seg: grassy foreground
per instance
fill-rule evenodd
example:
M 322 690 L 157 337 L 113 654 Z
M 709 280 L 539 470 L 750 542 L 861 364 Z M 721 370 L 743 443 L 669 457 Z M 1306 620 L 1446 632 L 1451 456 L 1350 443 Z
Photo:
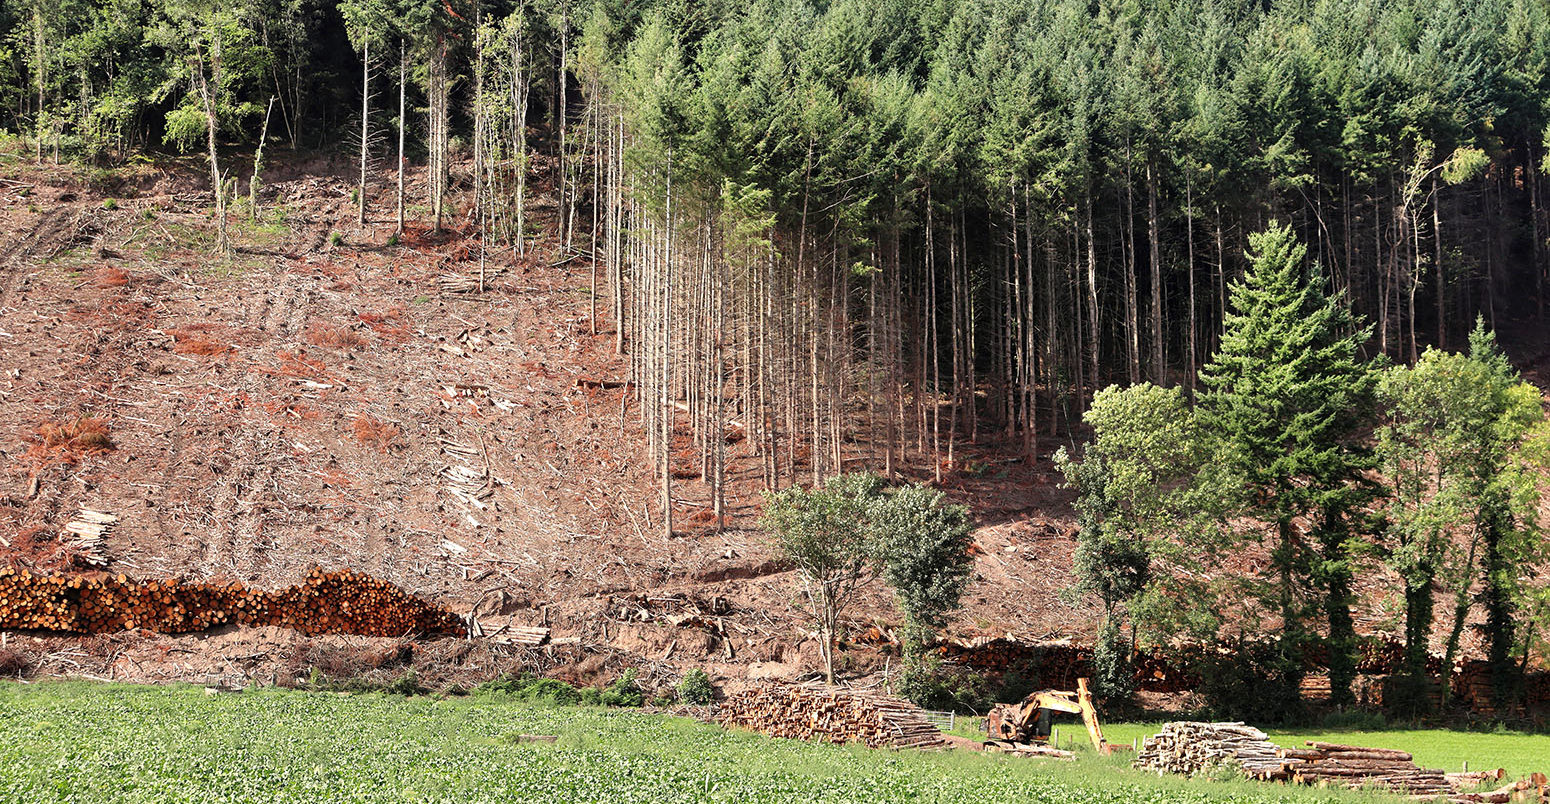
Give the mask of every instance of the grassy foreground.
M 200 688 L 45 683 L 34 685 L 0 684 L 0 802 L 306 802 L 780 802 L 1124 802 L 1138 804 L 1205 804 L 1209 802 L 1353 802 L 1397 799 L 1247 783 L 1157 778 L 1123 769 L 1123 760 L 1088 759 L 1072 764 L 968 753 L 890 752 L 768 739 L 687 720 L 624 710 L 530 706 L 487 697 L 444 700 L 266 690 L 208 698 Z M 557 744 L 518 742 L 522 734 L 559 734 Z

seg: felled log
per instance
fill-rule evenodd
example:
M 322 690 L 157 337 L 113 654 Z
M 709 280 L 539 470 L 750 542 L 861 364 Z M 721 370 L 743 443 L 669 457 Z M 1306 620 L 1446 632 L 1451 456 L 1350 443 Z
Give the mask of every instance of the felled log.
M 394 637 L 417 633 L 463 634 L 463 620 L 380 579 L 347 570 L 327 572 L 315 568 L 300 585 L 273 591 L 253 589 L 241 584 L 188 584 L 179 579 L 137 580 L 101 573 L 64 576 L 35 575 L 0 566 L 0 629 L 37 630 L 92 634 L 138 629 L 162 633 L 188 633 L 225 625 L 281 626 L 312 634 L 331 633 Z
M 1058 749 L 1048 745 L 1033 744 L 999 740 L 990 740 L 983 743 L 983 749 L 987 751 L 1030 757 L 1047 758 L 1074 761 L 1075 752 Z
M 1288 750 L 1281 753 L 1288 755 L 1294 754 L 1302 763 L 1293 770 L 1293 780 L 1304 784 L 1337 785 L 1355 789 L 1374 785 L 1386 787 L 1394 792 L 1415 795 L 1450 795 L 1456 788 L 1441 770 L 1419 768 L 1413 763 L 1411 753 L 1397 750 L 1347 745 L 1307 740 L 1308 750 Z
M 926 719 L 923 712 L 907 702 L 882 695 L 804 684 L 769 682 L 732 695 L 719 708 L 717 720 L 722 726 L 746 728 L 774 737 L 838 743 L 860 743 L 873 748 L 940 748 L 946 745 L 940 730 Z

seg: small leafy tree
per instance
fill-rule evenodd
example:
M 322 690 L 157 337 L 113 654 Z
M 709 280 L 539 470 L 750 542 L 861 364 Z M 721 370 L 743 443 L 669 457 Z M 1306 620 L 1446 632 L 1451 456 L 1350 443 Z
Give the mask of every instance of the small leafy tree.
M 917 484 L 899 489 L 871 504 L 870 526 L 883 577 L 892 588 L 905 620 L 905 659 L 916 659 L 935 631 L 946 625 L 949 615 L 959 607 L 960 598 L 971 577 L 973 558 L 969 552 L 971 525 L 967 507 L 946 503 L 943 493 Z
M 1076 582 L 1067 596 L 1095 595 L 1104 608 L 1094 655 L 1095 687 L 1101 696 L 1118 699 L 1131 693 L 1133 639 L 1125 640 L 1122 627 L 1126 608 L 1147 588 L 1154 575 L 1154 555 L 1187 517 L 1183 493 L 1202 458 L 1201 439 L 1194 415 L 1182 391 L 1145 383 L 1127 388 L 1111 387 L 1097 393 L 1084 419 L 1093 429 L 1093 436 L 1077 462 L 1060 449 L 1054 458 L 1069 486 L 1077 491 L 1078 541 L 1074 559 Z
M 831 478 L 824 487 L 810 491 L 797 486 L 765 494 L 765 507 L 758 524 L 773 536 L 778 551 L 799 570 L 803 584 L 803 591 L 817 624 L 826 682 L 834 684 L 834 645 L 839 618 L 855 592 L 872 574 L 875 552 L 867 519 L 873 502 L 881 496 L 884 481 L 870 474 L 858 473 Z
M 678 698 L 684 703 L 691 705 L 708 705 L 714 701 L 714 688 L 707 673 L 703 669 L 695 668 L 686 672 L 677 687 Z

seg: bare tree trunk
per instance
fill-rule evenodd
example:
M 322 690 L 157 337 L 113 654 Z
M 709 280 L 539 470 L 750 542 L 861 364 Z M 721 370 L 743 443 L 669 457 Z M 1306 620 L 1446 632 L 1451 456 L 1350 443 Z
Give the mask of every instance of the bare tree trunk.
M 1089 374 L 1088 381 L 1095 392 L 1100 382 L 1099 367 L 1100 358 L 1099 349 L 1099 317 L 1100 313 L 1096 273 L 1096 254 L 1093 203 L 1090 192 L 1086 193 L 1086 261 L 1088 306 Z
M 407 65 L 406 42 L 400 41 L 400 67 L 398 133 L 397 207 L 395 236 L 402 238 L 404 230 L 404 185 L 405 159 L 406 87 Z
M 1129 383 L 1133 385 L 1141 381 L 1138 305 L 1138 294 L 1136 268 L 1133 184 L 1131 174 L 1129 146 L 1127 142 L 1126 151 L 1125 184 L 1126 198 L 1122 231 L 1125 242 L 1125 267 L 1124 274 L 1125 296 L 1126 357 Z
M 221 45 L 219 37 L 211 37 L 210 76 L 206 76 L 203 51 L 196 42 L 195 57 L 191 66 L 195 85 L 199 93 L 206 113 L 208 157 L 210 166 L 217 224 L 217 252 L 223 256 L 229 255 L 231 251 L 227 224 L 224 180 L 218 164 L 217 143 L 218 120 L 215 105 L 214 91 L 210 85 L 211 81 L 219 81 L 221 58 Z
M 1187 366 L 1189 390 L 1192 398 L 1196 390 L 1198 369 L 1197 364 L 1197 307 L 1195 259 L 1194 220 L 1192 200 L 1192 184 L 1186 179 L 1187 260 L 1186 265 L 1188 276 L 1188 362 Z
M 1154 168 L 1150 159 L 1145 167 L 1148 193 L 1148 223 L 1150 278 L 1151 282 L 1150 323 L 1152 342 L 1152 380 L 1160 385 L 1166 383 L 1166 360 L 1164 339 L 1159 222 L 1157 206 L 1157 182 Z
M 439 34 L 437 44 L 431 58 L 429 85 L 429 169 L 428 183 L 434 223 L 434 231 L 441 232 L 443 227 L 445 194 L 448 171 L 447 159 L 448 111 L 450 89 L 447 68 L 448 47 L 445 34 Z
M 250 221 L 256 221 L 258 217 L 258 194 L 261 181 L 260 174 L 263 164 L 263 152 L 267 137 L 267 132 L 271 113 L 275 103 L 275 97 L 272 96 L 267 106 L 260 137 L 255 150 L 253 174 L 250 179 L 249 188 L 249 211 Z
M 369 134 L 369 90 L 370 68 L 370 39 L 363 40 L 362 53 L 362 115 L 360 137 L 358 202 L 357 217 L 357 225 L 364 227 L 366 220 L 365 216 L 366 202 L 366 186 Z

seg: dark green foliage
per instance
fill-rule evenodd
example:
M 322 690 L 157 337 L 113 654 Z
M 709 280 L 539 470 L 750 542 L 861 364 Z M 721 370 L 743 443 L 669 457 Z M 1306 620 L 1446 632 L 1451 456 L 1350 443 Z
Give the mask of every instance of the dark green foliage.
M 496 679 L 482 683 L 472 691 L 476 694 L 497 694 L 525 702 L 560 706 L 580 704 L 582 696 L 573 686 L 556 679 L 540 678 L 529 673 L 518 676 L 504 675 Z
M 629 668 L 617 679 L 600 692 L 599 701 L 602 705 L 616 707 L 639 707 L 645 704 L 645 694 L 638 683 L 638 671 L 634 668 Z
M 1281 648 L 1270 640 L 1228 640 L 1219 646 L 1224 650 L 1206 650 L 1193 655 L 1195 662 L 1190 670 L 1202 680 L 1197 690 L 1204 698 L 1210 719 L 1256 723 L 1280 723 L 1298 721 L 1303 710 L 1297 685 L 1290 677 L 1301 678 L 1298 668 L 1289 668 L 1287 658 Z
M 711 704 L 714 700 L 715 690 L 708 676 L 703 669 L 693 668 L 686 672 L 677 687 L 678 698 L 685 704 L 702 706 Z
M 1093 649 L 1092 657 L 1094 694 L 1102 699 L 1122 705 L 1135 691 L 1134 673 L 1135 669 L 1131 657 L 1134 648 L 1121 632 L 1119 624 L 1114 618 L 1107 618 L 1102 625 Z
M 1242 281 L 1233 285 L 1221 346 L 1202 372 L 1201 420 L 1218 452 L 1217 458 L 1243 491 L 1242 513 L 1260 522 L 1263 530 L 1253 535 L 1271 545 L 1271 562 L 1259 596 L 1282 623 L 1275 674 L 1287 687 L 1278 698 L 1294 700 L 1302 673 L 1301 654 L 1313 635 L 1305 622 L 1314 609 L 1322 609 L 1327 621 L 1331 684 L 1335 703 L 1350 703 L 1355 647 L 1350 585 L 1353 572 L 1349 538 L 1360 531 L 1351 520 L 1377 493 L 1365 474 L 1376 462 L 1356 439 L 1372 415 L 1376 371 L 1359 356 L 1369 333 L 1358 326 L 1340 296 L 1327 293 L 1321 273 L 1310 269 L 1304 247 L 1288 227 L 1273 223 L 1267 231 L 1250 237 L 1252 266 Z M 1296 521 L 1308 520 L 1311 540 L 1299 537 Z
M 968 551 L 971 542 L 971 522 L 967 507 L 946 503 L 943 493 L 918 485 L 898 489 L 872 504 L 869 516 L 874 549 L 878 551 L 884 579 L 894 591 L 896 600 L 905 618 L 907 654 L 914 654 L 946 623 L 950 615 L 958 609 L 962 593 L 970 578 L 973 560 Z
M 418 695 L 428 691 L 420 684 L 416 671 L 410 667 L 396 678 L 384 685 L 382 689 L 385 693 L 408 696 Z
M 901 666 L 891 682 L 892 693 L 926 709 L 963 712 L 984 712 L 994 701 L 985 676 L 968 669 L 945 663 L 933 653 L 925 653 Z
M 617 707 L 639 707 L 644 705 L 646 697 L 638 682 L 638 672 L 631 667 L 607 687 L 600 689 L 589 687 L 578 688 L 558 679 L 541 678 L 528 672 L 519 676 L 505 675 L 481 684 L 472 691 L 476 694 L 493 694 L 525 702 L 559 706 L 582 705 L 597 705 Z

